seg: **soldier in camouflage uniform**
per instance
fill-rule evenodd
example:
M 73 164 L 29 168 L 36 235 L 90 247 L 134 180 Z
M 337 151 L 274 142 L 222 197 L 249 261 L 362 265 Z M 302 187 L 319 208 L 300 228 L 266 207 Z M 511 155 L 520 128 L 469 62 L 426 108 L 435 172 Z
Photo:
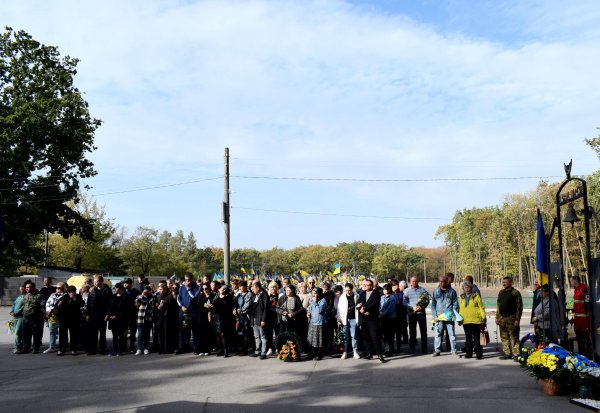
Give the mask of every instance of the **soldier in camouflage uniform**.
M 497 301 L 496 322 L 500 329 L 500 334 L 503 350 L 503 355 L 499 358 L 506 359 L 513 358 L 516 362 L 519 354 L 519 341 L 520 321 L 523 310 L 523 304 L 520 292 L 512 287 L 512 277 L 504 277 L 502 281 L 503 288 L 499 293 Z

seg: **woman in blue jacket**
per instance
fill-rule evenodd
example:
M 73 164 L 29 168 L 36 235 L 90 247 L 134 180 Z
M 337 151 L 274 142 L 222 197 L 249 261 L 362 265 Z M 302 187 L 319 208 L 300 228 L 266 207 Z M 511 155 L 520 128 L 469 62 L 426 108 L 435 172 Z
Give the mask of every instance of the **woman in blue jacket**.
M 308 342 L 312 349 L 310 357 L 311 359 L 322 360 L 321 349 L 323 345 L 323 326 L 326 321 L 327 302 L 323 297 L 323 290 L 320 288 L 316 288 L 312 293 L 313 299 L 307 309 L 307 315 L 309 319 Z

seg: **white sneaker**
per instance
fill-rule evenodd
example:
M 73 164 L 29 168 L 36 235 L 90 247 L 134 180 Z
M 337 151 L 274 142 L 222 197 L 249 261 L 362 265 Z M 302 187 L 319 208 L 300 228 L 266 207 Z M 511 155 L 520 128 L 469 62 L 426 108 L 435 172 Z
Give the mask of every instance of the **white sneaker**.
M 143 355 L 148 355 L 149 354 L 149 350 L 148 349 L 144 349 L 143 353 L 145 354 Z
M 345 352 L 343 352 L 341 358 L 343 360 L 347 358 L 347 353 Z
M 356 359 L 360 359 L 360 356 L 358 352 L 354 352 L 353 358 Z
M 273 353 L 272 349 L 270 348 L 269 348 L 266 354 L 267 357 L 270 357 Z
M 137 356 L 142 355 L 142 350 L 140 349 L 134 354 Z
M 42 352 L 44 353 L 42 354 L 47 354 L 52 352 L 55 350 L 51 347 L 50 347 Z

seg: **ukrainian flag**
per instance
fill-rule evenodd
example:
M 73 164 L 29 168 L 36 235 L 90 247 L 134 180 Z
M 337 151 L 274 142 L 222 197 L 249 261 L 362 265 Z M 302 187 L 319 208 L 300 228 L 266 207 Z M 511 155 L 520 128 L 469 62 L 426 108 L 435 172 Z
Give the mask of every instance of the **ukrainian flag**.
M 539 285 L 549 284 L 549 256 L 548 245 L 541 214 L 539 209 L 537 209 L 537 227 L 536 250 L 536 269 Z
M 341 263 L 337 263 L 336 265 L 335 263 L 334 270 L 333 274 L 338 275 L 336 274 L 340 274 L 341 270 Z
M 456 321 L 458 322 L 463 321 L 463 317 L 457 312 L 456 313 L 452 308 L 448 309 L 443 313 L 439 315 L 436 319 L 436 321 Z

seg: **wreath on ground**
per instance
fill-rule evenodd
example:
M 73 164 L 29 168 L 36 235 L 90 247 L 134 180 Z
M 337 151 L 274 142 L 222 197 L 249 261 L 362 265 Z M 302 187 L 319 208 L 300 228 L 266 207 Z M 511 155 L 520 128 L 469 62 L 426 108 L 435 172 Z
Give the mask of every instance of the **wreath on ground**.
M 277 337 L 277 349 L 278 353 L 277 357 L 281 360 L 287 362 L 296 361 L 300 359 L 300 355 L 302 350 L 301 345 L 301 340 L 298 335 L 292 332 L 282 332 Z

